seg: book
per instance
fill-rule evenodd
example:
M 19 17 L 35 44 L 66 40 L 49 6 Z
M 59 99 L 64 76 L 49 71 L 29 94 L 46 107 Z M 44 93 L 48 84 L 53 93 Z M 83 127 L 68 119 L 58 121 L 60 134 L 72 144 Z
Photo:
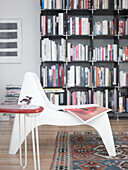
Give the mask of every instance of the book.
M 123 97 L 121 95 L 119 98 L 119 112 L 123 112 Z

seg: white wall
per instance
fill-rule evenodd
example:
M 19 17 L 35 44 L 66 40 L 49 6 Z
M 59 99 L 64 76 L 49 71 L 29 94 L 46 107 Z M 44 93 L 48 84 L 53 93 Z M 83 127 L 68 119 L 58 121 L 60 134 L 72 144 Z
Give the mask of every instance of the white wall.
M 24 74 L 28 71 L 33 71 L 39 74 L 39 57 L 40 59 L 39 52 L 39 35 L 40 37 L 39 28 L 39 12 L 40 14 L 39 0 L 0 0 L 0 19 L 21 19 L 22 25 L 22 32 L 21 30 L 22 36 L 22 63 L 20 64 L 0 64 L 0 103 L 4 101 L 5 90 L 5 86 L 8 84 L 22 84 Z

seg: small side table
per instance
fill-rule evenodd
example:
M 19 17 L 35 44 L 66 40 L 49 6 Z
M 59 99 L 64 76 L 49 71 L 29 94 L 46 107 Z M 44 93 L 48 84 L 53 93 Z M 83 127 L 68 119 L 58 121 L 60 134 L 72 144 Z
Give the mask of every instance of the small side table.
M 21 141 L 21 131 L 20 124 L 21 126 L 20 115 L 23 114 L 24 114 L 24 136 L 26 133 L 26 116 L 29 117 L 31 117 L 31 121 L 33 116 L 35 119 L 35 126 L 36 124 L 36 118 L 44 109 L 44 108 L 40 106 L 28 105 L 0 105 L 0 112 L 5 113 L 10 113 L 19 114 L 19 142 L 21 145 L 20 139 Z M 22 148 L 20 145 L 20 164 L 23 169 L 26 168 L 27 164 L 27 136 L 25 139 L 25 165 L 22 164 Z M 36 161 L 36 157 L 35 144 L 35 140 L 34 129 L 32 129 L 32 135 L 33 151 L 34 167 L 35 170 L 37 170 Z M 40 163 L 39 146 L 38 132 L 38 128 L 36 125 L 36 141 L 37 153 L 38 169 L 39 170 L 40 170 Z

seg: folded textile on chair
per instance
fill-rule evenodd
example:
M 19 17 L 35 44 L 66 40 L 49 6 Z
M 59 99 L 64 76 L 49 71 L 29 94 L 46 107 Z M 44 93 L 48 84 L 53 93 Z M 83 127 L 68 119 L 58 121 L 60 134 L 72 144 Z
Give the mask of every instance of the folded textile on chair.
M 78 108 L 68 108 L 70 109 L 67 108 L 63 110 L 60 111 L 64 111 L 69 112 L 74 114 L 78 117 L 82 119 L 84 121 L 86 121 L 94 117 L 95 116 L 96 116 L 104 112 L 112 111 L 111 110 L 111 109 L 103 107 L 98 106 L 94 106 L 92 107 Z

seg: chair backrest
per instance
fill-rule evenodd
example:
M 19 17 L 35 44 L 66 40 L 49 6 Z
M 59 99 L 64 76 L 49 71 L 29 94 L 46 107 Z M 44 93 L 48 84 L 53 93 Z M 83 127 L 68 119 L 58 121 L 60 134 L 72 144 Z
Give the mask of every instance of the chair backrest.
M 45 103 L 49 108 L 57 110 L 56 109 L 56 105 L 52 104 L 49 100 L 46 94 L 43 89 L 38 77 L 36 73 L 31 73 L 34 74 L 36 81 L 39 87 L 40 92 Z
M 27 96 L 28 96 L 32 97 L 31 104 L 36 105 L 40 105 L 44 107 L 45 109 L 45 107 L 50 108 L 56 110 L 57 110 L 57 109 L 56 105 L 54 105 L 50 102 L 45 93 L 42 87 L 38 77 L 36 74 L 36 73 L 31 72 L 27 72 L 24 77 L 23 83 L 22 86 L 20 95 L 19 99 L 19 103 L 20 103 L 20 99 L 21 100 Z

